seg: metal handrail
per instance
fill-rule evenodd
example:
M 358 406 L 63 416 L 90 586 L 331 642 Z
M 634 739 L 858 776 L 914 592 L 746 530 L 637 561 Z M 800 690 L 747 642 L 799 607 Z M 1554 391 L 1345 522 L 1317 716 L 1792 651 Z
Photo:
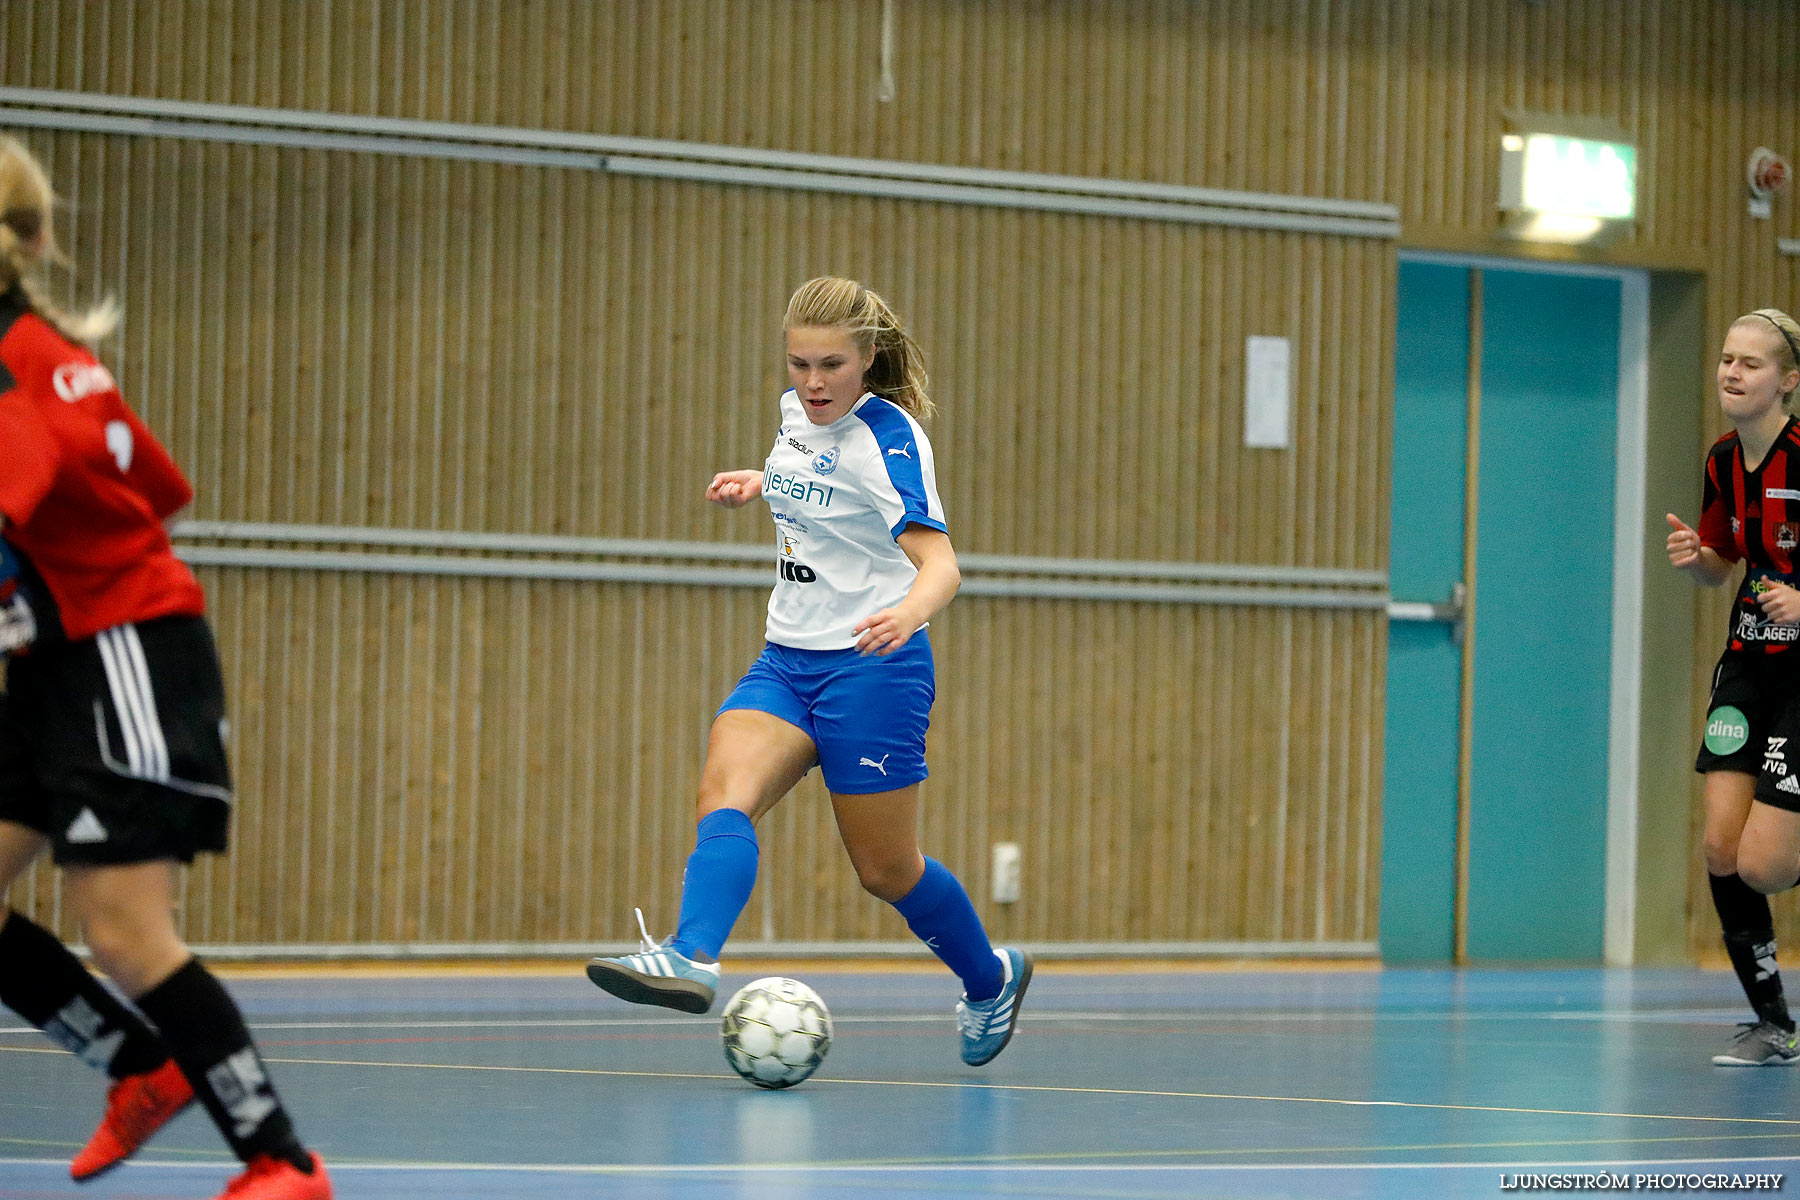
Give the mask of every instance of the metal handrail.
M 1387 202 L 1290 195 L 1139 181 L 787 151 L 709 143 L 319 111 L 170 100 L 148 97 L 23 87 L 0 87 L 0 104 L 221 124 L 324 131 L 436 142 L 518 146 L 604 156 L 641 156 L 991 187 L 1147 199 L 1178 204 L 1213 205 L 1399 222 L 1399 208 Z
M 0 125 L 483 161 L 601 171 L 625 175 L 1067 213 L 1397 240 L 1401 230 L 1397 206 L 1381 202 L 1258 193 L 1181 185 L 781 151 L 713 144 L 411 119 L 183 101 L 34 88 L 0 87 Z
M 773 555 L 766 545 L 426 530 L 193 520 L 176 529 L 178 555 L 194 565 L 496 578 L 640 583 L 716 587 L 769 587 L 773 579 L 769 570 L 707 564 L 768 563 Z M 1349 569 L 1115 560 L 1092 560 L 973 554 L 961 556 L 964 595 L 1159 603 L 1241 605 L 1288 608 L 1383 609 L 1388 605 L 1384 573 Z M 245 543 L 309 543 L 306 549 Z M 384 553 L 374 548 L 413 550 L 421 553 Z
M 530 553 L 585 557 L 662 558 L 725 562 L 767 562 L 771 553 L 766 543 L 707 542 L 353 526 L 190 520 L 179 524 L 177 537 L 212 541 L 304 543 L 420 549 Z M 1187 582 L 1285 584 L 1380 588 L 1388 583 L 1384 572 L 1371 570 L 1135 560 L 1078 559 L 1036 556 L 959 554 L 959 564 L 968 571 L 1008 575 L 1098 577 Z

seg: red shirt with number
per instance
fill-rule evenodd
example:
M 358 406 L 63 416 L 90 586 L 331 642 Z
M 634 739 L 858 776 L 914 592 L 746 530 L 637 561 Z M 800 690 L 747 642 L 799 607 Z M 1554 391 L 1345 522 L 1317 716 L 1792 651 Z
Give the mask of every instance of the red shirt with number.
M 174 555 L 163 521 L 193 499 L 192 487 L 161 444 L 126 405 L 109 371 L 88 351 L 31 311 L 23 292 L 16 288 L 0 296 L 0 533 L 21 563 L 19 584 L 34 613 L 40 642 L 60 635 L 82 640 L 114 626 L 174 615 L 204 616 L 204 594 L 192 571 Z
M 1773 653 L 1789 650 L 1800 638 L 1800 626 L 1772 622 L 1761 609 L 1757 598 L 1773 583 L 1800 586 L 1795 567 L 1800 551 L 1800 422 L 1790 417 L 1755 470 L 1747 468 L 1737 432 L 1727 433 L 1714 444 L 1706 459 L 1701 516 L 1697 530 L 1702 544 L 1732 563 L 1744 561 L 1747 567 L 1733 608 L 1728 646 L 1732 652 Z

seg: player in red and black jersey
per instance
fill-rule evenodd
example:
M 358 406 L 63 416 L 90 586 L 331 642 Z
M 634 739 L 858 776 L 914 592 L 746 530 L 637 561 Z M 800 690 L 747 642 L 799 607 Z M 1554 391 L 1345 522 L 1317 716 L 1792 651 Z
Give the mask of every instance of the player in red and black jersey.
M 0 895 L 48 848 L 63 871 L 66 892 L 94 958 L 150 1023 L 112 997 L 54 935 L 14 911 L 0 909 L 0 1001 L 114 1079 L 102 1125 L 70 1169 L 82 1181 L 115 1166 L 192 1100 L 199 1099 L 248 1169 L 226 1189 L 237 1200 L 330 1200 L 331 1186 L 321 1162 L 298 1141 L 234 1000 L 182 942 L 173 919 L 177 864 L 225 848 L 231 797 L 222 678 L 197 579 L 173 554 L 166 526 L 192 497 L 192 488 L 158 441 L 126 405 L 111 375 L 83 345 L 115 323 L 109 306 L 78 317 L 58 311 L 32 282 L 32 268 L 55 249 L 51 236 L 52 190 L 41 168 L 18 141 L 0 137 L 0 587 L 0 649 L 6 653 L 6 692 L 0 703 Z
M 1740 560 L 1746 565 L 1730 620 L 1727 646 L 1716 668 L 1704 739 L 1695 768 L 1705 776 L 1705 855 L 1713 897 L 1730 959 L 1757 1017 L 1714 1062 L 1735 1067 L 1800 1063 L 1800 1046 L 1781 986 L 1768 894 L 1788 889 L 1800 879 L 1800 734 L 1800 574 L 1800 426 L 1787 407 L 1800 383 L 1800 325 L 1780 310 L 1762 309 L 1737 319 L 1727 335 L 1716 372 L 1720 406 L 1734 428 L 1708 452 L 1698 530 L 1669 513 L 1667 547 L 1671 563 L 1707 587 L 1722 586 Z

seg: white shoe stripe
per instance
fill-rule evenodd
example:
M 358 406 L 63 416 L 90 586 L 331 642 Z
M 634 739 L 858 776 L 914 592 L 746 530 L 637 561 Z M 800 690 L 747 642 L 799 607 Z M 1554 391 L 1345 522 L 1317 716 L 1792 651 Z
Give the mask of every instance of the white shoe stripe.
M 96 644 L 100 652 L 112 702 L 124 738 L 128 768 L 134 776 L 142 776 L 145 770 L 145 756 L 141 736 L 137 728 L 134 707 L 130 699 L 130 689 L 125 685 L 119 651 L 114 641 L 115 631 L 107 629 L 96 636 Z
M 127 625 L 121 628 L 123 646 L 126 652 L 130 678 L 134 681 L 140 702 L 139 713 L 146 741 L 149 772 L 156 781 L 165 782 L 170 778 L 169 752 L 158 714 L 146 659 L 138 632 L 134 625 Z

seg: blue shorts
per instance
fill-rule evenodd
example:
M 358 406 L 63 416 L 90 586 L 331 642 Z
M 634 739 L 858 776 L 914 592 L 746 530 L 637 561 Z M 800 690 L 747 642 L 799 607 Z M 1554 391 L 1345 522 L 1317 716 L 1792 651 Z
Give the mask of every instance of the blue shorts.
M 889 792 L 926 779 L 925 746 L 930 710 L 935 697 L 935 669 L 929 641 L 923 629 L 890 656 L 862 656 L 854 649 L 821 651 L 797 649 L 766 642 L 763 652 L 727 698 L 718 712 L 745 709 L 768 713 L 801 729 L 813 740 L 827 789 L 838 794 Z

